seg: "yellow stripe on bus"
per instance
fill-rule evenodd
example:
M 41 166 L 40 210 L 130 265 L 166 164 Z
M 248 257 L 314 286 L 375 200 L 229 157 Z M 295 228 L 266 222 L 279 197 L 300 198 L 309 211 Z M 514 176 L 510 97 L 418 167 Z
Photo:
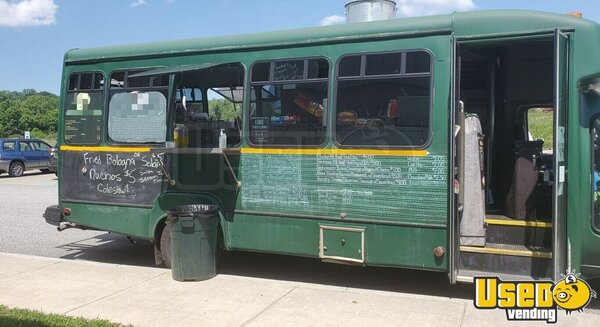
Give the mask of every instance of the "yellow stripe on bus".
M 385 156 L 425 156 L 429 153 L 425 150 L 386 150 L 364 149 L 309 149 L 287 148 L 242 148 L 240 153 L 247 154 L 263 154 L 286 155 L 362 155 Z
M 387 150 L 365 149 L 310 149 L 288 148 L 241 148 L 240 152 L 244 154 L 263 154 L 286 155 L 362 155 L 385 156 L 425 156 L 429 153 L 425 150 Z M 146 147 L 118 147 L 96 146 L 68 146 L 64 145 L 59 148 L 63 151 L 77 151 L 81 152 L 85 151 L 94 152 L 150 152 L 152 148 Z
M 61 152 L 62 151 L 89 152 L 150 152 L 152 148 L 146 147 L 117 147 L 95 146 L 66 146 L 64 145 L 60 147 Z

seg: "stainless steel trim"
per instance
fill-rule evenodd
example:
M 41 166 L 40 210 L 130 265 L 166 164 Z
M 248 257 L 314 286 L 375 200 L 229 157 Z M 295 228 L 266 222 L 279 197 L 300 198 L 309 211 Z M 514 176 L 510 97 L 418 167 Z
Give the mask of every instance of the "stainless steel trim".
M 324 259 L 336 260 L 341 261 L 346 261 L 364 264 L 365 262 L 365 243 L 364 236 L 365 228 L 338 227 L 340 226 L 329 226 L 319 225 L 320 229 L 319 248 L 319 258 Z M 345 257 L 335 256 L 329 256 L 324 254 L 324 235 L 323 230 L 327 230 L 346 231 L 351 232 L 360 233 L 361 239 L 361 260 L 357 259 Z

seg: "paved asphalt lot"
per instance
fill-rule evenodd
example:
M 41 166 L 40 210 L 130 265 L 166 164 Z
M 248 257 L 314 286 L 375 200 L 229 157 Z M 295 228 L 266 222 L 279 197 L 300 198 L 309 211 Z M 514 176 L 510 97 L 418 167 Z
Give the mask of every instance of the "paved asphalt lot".
M 12 178 L 5 174 L 0 175 L 0 248 L 0 252 L 15 253 L 67 259 L 79 259 L 122 264 L 145 265 L 153 265 L 154 261 L 151 244 L 147 243 L 137 244 L 132 244 L 124 236 L 94 231 L 85 231 L 74 229 L 58 232 L 55 226 L 47 224 L 42 216 L 47 206 L 57 204 L 58 200 L 57 191 L 57 177 L 53 174 L 42 174 L 37 171 L 32 171 L 19 178 Z
M 24 177 L 12 178 L 5 174 L 0 175 L 0 252 L 23 254 L 65 259 L 84 260 L 108 263 L 154 267 L 152 244 L 141 241 L 133 245 L 124 236 L 102 232 L 71 229 L 59 233 L 54 226 L 46 224 L 42 216 L 47 205 L 57 204 L 57 178 L 52 174 L 43 174 L 36 172 L 28 172 Z M 274 280 L 291 281 L 374 290 L 391 291 L 437 296 L 447 298 L 473 299 L 473 288 L 469 284 L 448 285 L 447 274 L 399 269 L 370 267 L 359 267 L 321 263 L 314 259 L 252 253 L 238 252 L 224 254 L 218 268 L 220 273 L 245 277 L 256 277 Z M 596 314 L 600 314 L 600 300 L 595 300 L 587 309 Z M 600 281 L 594 281 L 592 287 L 600 291 Z

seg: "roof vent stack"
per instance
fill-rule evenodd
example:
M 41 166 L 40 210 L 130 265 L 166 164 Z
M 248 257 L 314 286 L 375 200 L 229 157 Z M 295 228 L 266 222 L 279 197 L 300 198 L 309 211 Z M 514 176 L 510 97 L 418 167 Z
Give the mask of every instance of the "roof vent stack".
M 345 5 L 346 11 L 346 23 L 354 23 L 371 21 L 382 20 L 388 20 L 395 19 L 397 7 L 396 2 L 391 0 L 354 0 L 349 2 Z

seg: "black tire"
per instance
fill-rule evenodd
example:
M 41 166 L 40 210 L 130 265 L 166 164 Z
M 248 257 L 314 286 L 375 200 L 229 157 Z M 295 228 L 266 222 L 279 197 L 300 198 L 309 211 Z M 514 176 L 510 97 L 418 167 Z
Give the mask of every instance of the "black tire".
M 17 161 L 10 163 L 9 171 L 9 175 L 13 177 L 17 177 L 22 176 L 24 171 L 24 167 L 23 163 Z
M 45 174 L 51 173 L 51 170 L 49 169 L 40 169 L 41 172 Z
M 165 224 L 165 226 L 161 234 L 160 243 L 160 251 L 163 263 L 167 268 L 171 268 L 171 244 L 170 235 L 171 225 L 169 224 Z

